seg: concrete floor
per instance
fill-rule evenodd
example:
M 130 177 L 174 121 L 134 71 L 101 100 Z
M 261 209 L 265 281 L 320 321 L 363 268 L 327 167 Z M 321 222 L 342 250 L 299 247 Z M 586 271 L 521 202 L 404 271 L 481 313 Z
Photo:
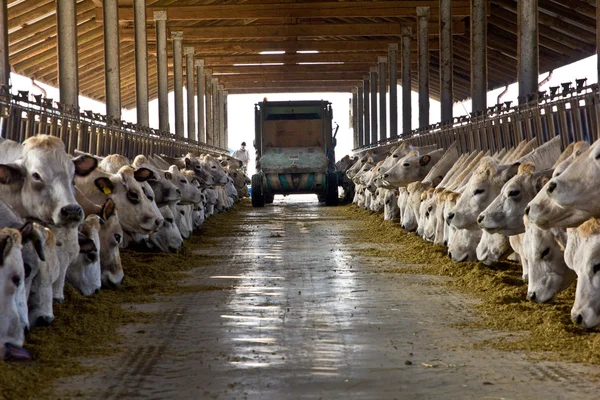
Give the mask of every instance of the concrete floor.
M 575 364 L 528 361 L 526 354 L 502 352 L 473 345 L 504 333 L 458 329 L 455 324 L 478 318 L 472 307 L 473 301 L 435 283 L 446 278 L 416 275 L 371 273 L 392 262 L 379 258 L 360 258 L 343 240 L 360 224 L 336 216 L 310 198 L 300 197 L 288 203 L 279 199 L 272 206 L 244 211 L 230 238 L 211 239 L 218 245 L 199 251 L 222 260 L 190 274 L 188 284 L 235 285 L 233 290 L 192 293 L 170 298 L 163 302 L 138 306 L 143 310 L 159 312 L 161 317 L 153 325 L 131 326 L 122 329 L 127 341 L 123 352 L 115 357 L 88 361 L 98 368 L 94 375 L 73 378 L 61 383 L 59 393 L 68 396 L 78 393 L 90 398 L 217 399 L 511 399 L 586 399 L 596 394 L 599 368 Z

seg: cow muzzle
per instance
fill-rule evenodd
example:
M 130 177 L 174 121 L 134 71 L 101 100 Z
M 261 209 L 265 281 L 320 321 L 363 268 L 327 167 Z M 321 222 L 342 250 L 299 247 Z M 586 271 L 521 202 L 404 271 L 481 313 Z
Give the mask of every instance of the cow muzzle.
M 82 209 L 78 204 L 72 204 L 61 208 L 59 216 L 60 220 L 60 226 L 66 226 L 80 223 L 83 219 L 84 214 Z

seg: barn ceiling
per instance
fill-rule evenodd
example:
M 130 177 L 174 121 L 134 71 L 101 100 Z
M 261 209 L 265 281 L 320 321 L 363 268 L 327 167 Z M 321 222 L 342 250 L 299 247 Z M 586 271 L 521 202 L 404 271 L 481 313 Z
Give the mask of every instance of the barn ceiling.
M 387 55 L 387 44 L 400 42 L 400 26 L 416 26 L 416 6 L 431 6 L 429 47 L 430 51 L 430 94 L 439 99 L 439 71 L 438 2 L 429 0 L 399 1 L 363 1 L 327 2 L 315 0 L 158 0 L 147 0 L 150 99 L 157 98 L 157 78 L 155 30 L 153 10 L 167 10 L 169 31 L 184 31 L 184 46 L 195 46 L 197 58 L 202 58 L 230 93 L 285 91 L 350 90 L 377 61 L 377 56 Z M 55 0 L 9 0 L 9 49 L 12 71 L 57 87 L 57 62 Z M 595 52 L 595 0 L 539 0 L 540 45 L 539 50 L 540 74 L 591 55 Z M 488 84 L 490 90 L 515 82 L 517 78 L 517 0 L 490 0 L 488 17 Z M 83 95 L 104 102 L 104 78 L 102 0 L 78 0 L 77 4 L 80 90 Z M 470 71 L 469 0 L 453 0 L 454 97 L 456 102 L 470 97 Z M 120 0 L 122 104 L 126 108 L 135 107 L 135 80 L 132 0 Z M 413 41 L 413 89 L 417 90 L 416 37 Z M 265 51 L 285 51 L 286 54 L 259 54 Z M 284 64 L 271 66 L 257 65 L 235 66 L 262 63 Z M 172 69 L 169 78 L 170 91 L 173 84 Z M 169 58 L 173 54 L 169 42 Z M 298 51 L 319 51 L 313 54 Z

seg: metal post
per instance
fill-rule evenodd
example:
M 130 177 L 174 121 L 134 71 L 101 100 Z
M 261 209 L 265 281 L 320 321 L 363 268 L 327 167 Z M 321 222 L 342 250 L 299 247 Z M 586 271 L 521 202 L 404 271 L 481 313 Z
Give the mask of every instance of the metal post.
M 210 122 L 212 127 L 213 135 L 213 144 L 216 146 L 220 146 L 220 135 L 218 121 L 219 116 L 218 97 L 218 79 L 213 77 L 211 80 L 212 92 L 212 106 L 213 114 Z
M 105 86 L 106 114 L 115 119 L 121 119 L 121 104 L 120 81 L 120 57 L 118 3 L 118 0 L 104 0 L 103 4 L 104 26 L 104 44 L 105 66 Z
M 79 104 L 78 99 L 79 90 L 78 73 L 77 29 L 76 12 L 76 0 L 57 0 L 57 34 L 58 56 L 58 71 L 60 98 L 61 103 L 69 107 L 78 108 Z
M 441 103 L 441 123 L 453 120 L 453 59 L 452 4 L 452 0 L 440 0 L 439 22 L 440 30 L 440 89 L 441 93 L 440 97 Z
M 411 49 L 412 29 L 409 27 L 404 27 L 401 29 L 402 39 L 402 49 L 401 47 L 402 60 L 402 135 L 408 135 L 412 130 L 412 107 L 411 88 L 412 90 L 411 73 Z
M 370 109 L 371 113 L 371 143 L 373 144 L 378 142 L 378 116 L 377 93 L 377 73 L 378 67 L 370 67 L 370 79 L 371 99 L 370 97 L 371 105 Z
M 379 137 L 381 141 L 387 139 L 387 81 L 387 57 L 383 56 L 378 57 L 379 81 L 379 125 L 380 133 Z
M 149 97 L 148 90 L 148 71 L 147 56 L 148 52 L 146 30 L 146 7 L 145 0 L 134 0 L 134 19 L 135 41 L 135 60 L 136 82 L 136 94 L 137 124 L 140 126 L 149 127 L 149 108 L 148 101 Z
M 486 0 L 471 0 L 471 81 L 472 111 L 475 113 L 486 110 L 487 102 L 486 98 L 487 94 L 487 23 Z
M 187 104 L 187 138 L 193 140 L 197 140 L 196 135 L 195 103 L 194 76 L 194 61 L 195 47 L 185 47 L 184 52 L 186 59 L 186 82 Z
M 224 89 L 223 85 L 218 85 L 218 91 L 219 97 L 218 95 L 219 115 L 218 123 L 219 131 L 219 147 L 225 148 L 225 132 L 224 125 L 225 127 L 224 120 Z
M 417 36 L 418 46 L 418 65 L 419 95 L 419 128 L 426 128 L 429 124 L 429 110 L 430 106 L 429 101 L 429 60 L 428 31 L 430 11 L 430 7 L 417 7 L 417 12 L 418 32 Z
M 223 149 L 227 150 L 228 148 L 228 91 L 224 90 L 223 93 L 223 124 L 224 128 L 223 132 L 224 140 L 224 144 Z
M 388 44 L 389 72 L 389 87 L 390 109 L 390 137 L 394 138 L 398 137 L 398 107 L 397 84 L 397 59 L 398 43 Z
M 358 88 L 354 87 L 352 90 L 351 110 L 352 114 L 352 118 L 353 142 L 353 148 L 357 148 L 359 146 L 358 141 L 358 115 L 357 117 L 358 109 Z
M 364 94 L 362 84 L 359 85 L 357 92 L 357 119 L 358 141 L 358 146 L 361 147 L 364 145 L 364 125 L 363 127 L 364 121 L 363 119 L 364 115 Z
M 167 11 L 154 11 L 154 18 L 156 26 L 157 58 L 158 92 L 158 107 L 159 129 L 163 131 L 169 131 L 169 116 L 168 93 L 168 66 L 167 43 Z
M 8 13 L 7 6 L 8 0 L 0 0 L 0 87 L 5 86 L 8 88 L 10 80 L 9 49 L 8 42 Z
M 600 29 L 596 29 L 596 45 L 597 61 L 598 83 L 600 83 Z M 600 28 L 600 0 L 596 0 L 596 26 Z M 600 84 L 599 86 L 599 91 L 600 89 Z
M 195 63 L 196 68 L 197 90 L 197 95 L 198 133 L 198 141 L 202 143 L 206 143 L 205 118 L 205 85 L 204 64 L 204 60 L 196 60 Z
M 213 94 L 212 87 L 212 69 L 206 69 L 205 72 L 206 94 L 206 143 L 210 145 L 215 145 L 213 130 L 212 121 L 213 116 L 212 101 Z
M 174 87 L 175 107 L 175 135 L 183 137 L 184 135 L 183 94 L 183 81 L 182 50 L 183 32 L 178 31 L 176 32 L 172 32 L 173 48 Z
M 517 2 L 518 50 L 518 61 L 519 67 L 518 71 L 519 93 L 519 103 L 525 103 L 527 94 L 537 94 L 538 90 L 539 63 L 538 40 L 539 29 L 538 28 L 538 0 L 520 0 Z
M 364 144 L 367 145 L 371 144 L 370 125 L 370 75 L 365 75 L 367 76 L 363 76 L 363 94 L 364 98 L 363 103 L 364 111 L 363 115 L 364 125 Z

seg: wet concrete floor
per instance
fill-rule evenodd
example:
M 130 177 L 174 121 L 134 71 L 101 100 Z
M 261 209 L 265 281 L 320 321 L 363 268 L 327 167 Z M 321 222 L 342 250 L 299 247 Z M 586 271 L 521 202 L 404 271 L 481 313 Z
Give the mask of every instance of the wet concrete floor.
M 447 278 L 417 275 L 372 273 L 391 262 L 383 258 L 362 258 L 345 240 L 361 223 L 347 220 L 317 203 L 312 197 L 280 199 L 263 209 L 244 208 L 237 223 L 231 227 L 231 236 L 210 239 L 214 245 L 198 250 L 198 256 L 211 256 L 208 267 L 192 271 L 186 284 L 232 286 L 230 290 L 191 293 L 170 297 L 159 303 L 140 305 L 139 309 L 159 313 L 159 318 L 151 325 L 130 325 L 121 330 L 127 344 L 118 356 L 87 361 L 97 368 L 96 374 L 64 380 L 57 391 L 62 396 L 82 395 L 89 398 L 216 399 L 527 399 L 582 399 L 596 393 L 599 368 L 582 365 L 529 360 L 528 354 L 497 351 L 476 345 L 503 333 L 460 329 L 457 324 L 479 318 L 473 310 L 473 301 L 437 283 Z

